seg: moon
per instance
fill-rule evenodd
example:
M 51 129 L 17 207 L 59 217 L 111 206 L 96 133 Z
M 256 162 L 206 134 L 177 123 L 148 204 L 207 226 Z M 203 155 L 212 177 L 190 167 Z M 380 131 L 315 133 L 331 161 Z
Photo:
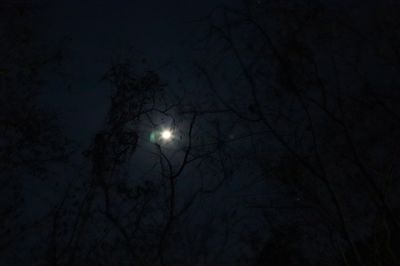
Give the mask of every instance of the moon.
M 166 129 L 167 130 L 163 130 L 161 133 L 161 138 L 165 140 L 170 140 L 172 137 L 172 133 L 171 131 Z

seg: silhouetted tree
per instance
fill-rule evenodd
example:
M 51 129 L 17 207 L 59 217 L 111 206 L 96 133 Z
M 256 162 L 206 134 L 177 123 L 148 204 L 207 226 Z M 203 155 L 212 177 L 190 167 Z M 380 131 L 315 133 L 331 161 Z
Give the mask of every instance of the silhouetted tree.
M 27 216 L 30 198 L 27 194 L 27 187 L 34 183 L 33 179 L 43 180 L 50 175 L 57 163 L 65 162 L 72 151 L 71 143 L 64 135 L 58 124 L 56 115 L 45 107 L 40 98 L 42 90 L 42 76 L 44 66 L 54 63 L 54 57 L 50 54 L 36 52 L 41 46 L 40 41 L 36 39 L 31 26 L 31 7 L 20 4 L 14 4 L 10 2 L 10 5 L 0 4 L 0 136 L 0 200 L 0 251 L 1 263 L 14 264 L 18 257 L 17 248 L 24 246 L 25 241 L 33 241 L 32 237 L 37 221 Z M 28 263 L 21 258 L 22 263 Z
M 220 100 L 220 104 L 240 120 L 243 127 L 250 129 L 250 133 L 262 129 L 269 131 L 260 138 L 254 137 L 262 148 L 255 150 L 251 159 L 259 162 L 259 166 L 264 169 L 268 184 L 278 181 L 282 195 L 279 202 L 293 206 L 287 211 L 265 205 L 266 210 L 274 209 L 274 214 L 280 216 L 279 225 L 289 220 L 294 225 L 307 229 L 308 234 L 319 236 L 309 239 L 305 245 L 315 253 L 322 254 L 326 246 L 330 246 L 330 254 L 320 255 L 330 259 L 333 254 L 338 260 L 329 259 L 329 264 L 369 265 L 370 261 L 365 253 L 376 254 L 374 263 L 385 265 L 398 264 L 397 249 L 399 222 L 397 193 L 399 189 L 397 179 L 399 169 L 395 159 L 398 152 L 396 137 L 398 133 L 398 83 L 397 64 L 395 60 L 398 47 L 398 21 L 393 11 L 400 9 L 396 2 L 388 1 L 383 4 L 354 1 L 339 6 L 319 1 L 245 1 L 242 9 L 223 7 L 208 20 L 210 32 L 222 47 L 223 51 L 215 55 L 231 67 L 221 70 L 231 87 L 235 95 L 228 95 L 209 85 Z M 390 235 L 391 242 L 386 241 L 385 251 L 379 251 L 383 246 L 361 244 L 377 234 Z M 276 247 L 276 253 L 289 252 L 291 244 Z M 205 78 L 218 80 L 215 69 L 213 73 L 205 71 Z M 388 227 L 379 229 L 372 222 L 377 219 L 383 222 Z M 264 262 L 273 260 L 273 253 L 263 250 L 259 256 L 272 256 Z M 284 265 L 297 265 L 292 261 L 285 261 Z M 311 241 L 321 242 L 325 245 L 316 246 Z M 267 152 L 273 146 L 274 153 Z

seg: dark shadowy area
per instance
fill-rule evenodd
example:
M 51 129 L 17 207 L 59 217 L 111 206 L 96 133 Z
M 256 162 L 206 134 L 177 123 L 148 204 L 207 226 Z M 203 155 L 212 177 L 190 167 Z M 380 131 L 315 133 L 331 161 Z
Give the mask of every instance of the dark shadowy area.
M 374 1 L 294 0 L 192 1 L 42 1 L 2 0 L 0 8 L 0 265 L 52 265 L 217 266 L 221 265 L 322 266 L 400 266 L 400 18 L 400 2 L 393 0 Z

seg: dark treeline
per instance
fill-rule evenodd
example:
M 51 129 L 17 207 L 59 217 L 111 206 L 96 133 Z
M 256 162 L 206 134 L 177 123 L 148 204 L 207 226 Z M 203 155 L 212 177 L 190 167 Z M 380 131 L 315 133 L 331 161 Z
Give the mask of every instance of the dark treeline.
M 186 69 L 190 80 L 168 76 L 139 55 L 115 60 L 99 79 L 110 88 L 108 103 L 102 125 L 86 144 L 70 139 L 59 115 L 63 111 L 50 108 L 42 96 L 46 94 L 48 76 L 58 78 L 52 71 L 63 64 L 62 50 L 51 48 L 39 37 L 33 23 L 41 7 L 11 1 L 0 5 L 0 265 L 285 265 L 334 265 L 385 266 L 400 265 L 400 187 L 399 183 L 400 127 L 400 2 L 384 1 L 243 0 L 239 6 L 217 6 L 211 13 L 196 21 L 196 49 L 202 52 Z M 168 127 L 172 132 L 172 140 L 162 140 L 159 130 Z M 139 174 L 136 169 L 150 164 L 146 175 Z

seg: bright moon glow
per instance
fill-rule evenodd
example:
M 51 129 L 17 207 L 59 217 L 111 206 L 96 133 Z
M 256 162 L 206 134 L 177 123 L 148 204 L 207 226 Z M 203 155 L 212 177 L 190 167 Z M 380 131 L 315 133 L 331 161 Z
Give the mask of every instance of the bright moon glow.
M 161 136 L 164 140 L 168 140 L 171 139 L 172 135 L 172 132 L 169 130 L 164 130 L 163 132 L 162 130 Z

